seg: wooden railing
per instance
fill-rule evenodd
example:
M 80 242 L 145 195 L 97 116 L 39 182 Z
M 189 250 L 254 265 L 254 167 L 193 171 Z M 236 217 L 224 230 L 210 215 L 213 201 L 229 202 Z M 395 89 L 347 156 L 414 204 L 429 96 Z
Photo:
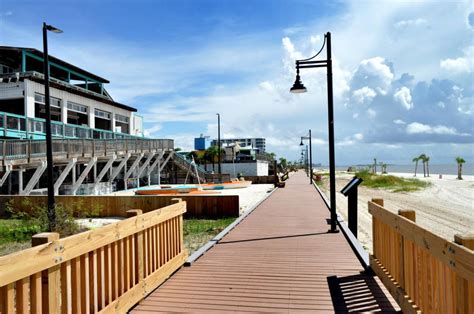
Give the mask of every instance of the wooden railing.
M 178 203 L 144 214 L 139 210 L 128 211 L 134 217 L 90 231 L 61 239 L 56 233 L 40 234 L 33 238 L 32 244 L 37 246 L 0 258 L 0 313 L 124 313 L 152 291 L 184 263 L 187 253 L 183 246 L 183 215 L 186 210 L 186 203 L 178 199 Z
M 53 156 L 57 157 L 60 156 L 65 158 L 69 158 L 81 156 L 86 157 L 101 157 L 117 153 L 130 153 L 147 152 L 161 150 L 172 150 L 174 145 L 174 141 L 166 139 L 120 139 L 104 140 L 82 139 L 54 139 L 52 142 Z M 25 159 L 42 158 L 46 156 L 46 140 L 4 140 L 0 142 L 0 159 L 6 160 L 17 159 Z
M 373 199 L 368 205 L 373 221 L 373 253 L 370 257 L 370 263 L 371 267 L 397 301 L 404 313 L 424 312 L 429 313 L 474 313 L 474 235 L 466 236 L 456 235 L 453 242 L 444 239 L 417 225 L 415 212 L 411 210 L 400 210 L 398 215 L 383 208 L 383 199 Z

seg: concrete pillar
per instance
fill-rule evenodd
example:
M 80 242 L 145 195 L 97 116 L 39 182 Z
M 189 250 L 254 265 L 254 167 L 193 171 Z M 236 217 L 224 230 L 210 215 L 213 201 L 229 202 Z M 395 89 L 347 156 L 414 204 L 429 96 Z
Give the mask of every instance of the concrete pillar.
M 75 184 L 76 180 L 76 169 L 79 165 L 77 164 L 73 166 L 71 174 L 72 174 L 72 184 Z
M 21 194 L 23 190 L 23 171 L 25 170 L 21 169 L 18 171 L 18 175 L 19 189 L 19 194 Z
M 87 109 L 89 109 L 88 115 L 88 119 L 89 127 L 91 128 L 95 128 L 95 108 L 92 106 L 91 106 Z
M 126 162 L 123 168 L 124 170 L 123 174 L 124 172 L 124 177 L 123 175 L 124 181 L 123 179 L 124 183 L 124 190 L 127 190 L 128 188 L 127 183 L 127 179 L 125 179 L 125 175 L 127 172 L 127 164 Z
M 67 103 L 66 99 L 61 99 L 61 121 L 62 123 L 67 124 L 67 111 L 68 113 L 67 107 Z
M 158 173 L 158 184 L 160 187 L 161 183 L 161 161 L 159 161 L 157 165 Z

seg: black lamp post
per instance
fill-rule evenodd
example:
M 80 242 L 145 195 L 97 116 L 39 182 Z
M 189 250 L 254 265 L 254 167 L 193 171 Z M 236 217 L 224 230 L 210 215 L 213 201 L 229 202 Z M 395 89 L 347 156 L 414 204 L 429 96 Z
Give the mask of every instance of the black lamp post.
M 313 182 L 313 178 L 312 173 L 313 173 L 312 162 L 312 143 L 311 145 L 312 138 L 311 133 L 311 129 L 309 129 L 309 135 L 307 136 L 301 136 L 301 141 L 300 146 L 303 146 L 303 140 L 309 139 L 309 169 L 310 184 L 314 183 Z
M 221 174 L 221 147 L 220 130 L 220 115 L 221 114 L 217 113 L 218 121 L 218 172 L 220 176 Z
M 55 33 L 61 33 L 63 31 L 51 25 L 43 24 L 43 53 L 44 79 L 45 97 L 46 119 L 46 146 L 47 168 L 47 179 L 48 201 L 47 215 L 48 215 L 48 231 L 54 231 L 56 219 L 53 176 L 53 157 L 52 144 L 51 121 L 50 101 L 49 70 L 48 45 L 47 40 L 47 32 L 51 31 Z
M 296 60 L 296 69 L 297 73 L 295 82 L 289 91 L 292 93 L 303 93 L 308 91 L 301 81 L 299 74 L 300 69 L 310 68 L 327 67 L 327 84 L 328 106 L 328 124 L 329 146 L 330 197 L 331 223 L 330 232 L 338 232 L 336 225 L 336 194 L 335 165 L 335 155 L 334 132 L 333 94 L 332 62 L 331 49 L 331 33 L 327 32 L 324 37 L 324 41 L 323 45 L 318 53 L 312 57 L 308 58 L 309 59 Z M 315 58 L 321 53 L 326 45 L 326 60 L 312 60 Z

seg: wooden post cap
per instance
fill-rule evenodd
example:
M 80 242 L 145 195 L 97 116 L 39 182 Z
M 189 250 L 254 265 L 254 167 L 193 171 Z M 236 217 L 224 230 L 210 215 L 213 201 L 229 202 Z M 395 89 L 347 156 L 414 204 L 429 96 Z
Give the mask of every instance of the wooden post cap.
M 469 233 L 471 234 L 459 235 L 461 234 L 456 234 L 454 237 L 455 244 L 456 243 L 462 245 L 471 250 L 474 250 L 474 233 Z
M 398 212 L 398 215 L 402 216 L 414 222 L 416 222 L 416 212 L 413 210 L 403 210 L 401 208 Z
M 372 198 L 372 202 L 380 206 L 384 206 L 384 200 L 381 198 Z
M 143 214 L 143 211 L 140 209 L 130 209 L 132 210 L 127 210 L 126 213 L 127 213 L 127 217 L 133 217 L 138 216 Z
M 32 236 L 32 241 L 31 243 L 33 247 L 36 246 L 54 241 L 55 240 L 59 240 L 60 236 L 59 233 L 53 232 L 46 232 L 42 233 L 36 234 Z

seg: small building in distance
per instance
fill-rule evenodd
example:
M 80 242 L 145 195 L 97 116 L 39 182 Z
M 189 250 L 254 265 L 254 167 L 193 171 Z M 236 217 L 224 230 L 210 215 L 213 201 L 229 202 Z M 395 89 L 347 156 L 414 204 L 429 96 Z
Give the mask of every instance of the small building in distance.
M 211 141 L 209 136 L 204 136 L 202 133 L 199 138 L 194 138 L 194 149 L 197 151 L 201 151 L 205 150 L 211 146 Z
M 240 145 L 241 147 L 245 147 L 249 146 L 254 149 L 256 149 L 258 153 L 265 153 L 266 151 L 266 139 L 264 138 L 236 138 L 234 139 L 221 139 L 221 142 L 222 146 L 229 144 L 236 143 Z M 217 139 L 214 139 L 211 144 L 213 146 L 217 146 Z

